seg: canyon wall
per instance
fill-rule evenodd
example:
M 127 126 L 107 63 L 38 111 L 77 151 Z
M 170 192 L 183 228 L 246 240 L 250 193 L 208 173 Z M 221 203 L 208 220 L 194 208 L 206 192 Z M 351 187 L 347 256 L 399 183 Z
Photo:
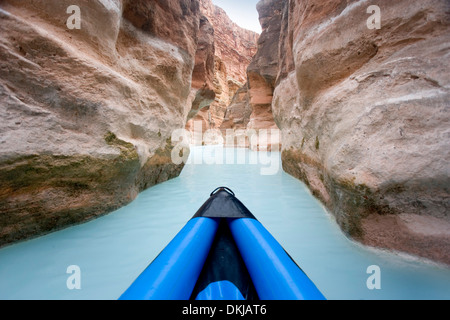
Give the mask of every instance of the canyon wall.
M 272 108 L 275 120 L 282 133 L 282 157 L 284 170 L 305 182 L 311 190 L 330 210 L 345 233 L 365 244 L 402 251 L 450 264 L 450 124 L 450 74 L 447 69 L 450 62 L 450 2 L 443 0 L 411 1 L 349 1 L 291 0 L 279 1 L 263 0 L 259 6 L 274 7 L 282 5 L 271 17 L 278 16 L 281 31 L 278 41 L 278 64 Z M 381 10 L 381 28 L 372 28 L 374 11 L 368 9 L 370 5 L 377 5 Z
M 248 126 L 249 129 L 262 129 L 277 128 L 273 118 L 271 105 L 278 71 L 278 46 L 281 33 L 281 14 L 283 6 L 283 1 L 260 1 L 257 5 L 262 31 L 258 44 L 258 50 L 247 70 L 249 93 L 249 103 L 252 109 L 252 112 Z
M 255 150 L 280 150 L 280 138 L 276 135 L 271 136 L 271 129 L 278 129 L 273 117 L 272 106 L 273 95 L 278 74 L 279 58 L 279 41 L 284 31 L 282 28 L 282 14 L 285 2 L 281 1 L 260 1 L 257 5 L 262 32 L 258 40 L 258 49 L 256 53 L 253 57 L 246 71 L 247 81 L 246 85 L 239 90 L 233 98 L 227 108 L 221 129 L 224 133 L 230 130 L 234 130 L 234 135 L 239 137 L 238 140 L 245 141 L 245 146 Z M 258 133 L 260 129 L 267 130 L 267 135 L 258 134 L 252 137 L 253 133 Z M 237 143 L 233 141 L 233 146 Z
M 194 121 L 202 123 L 202 130 L 219 129 L 224 121 L 225 113 L 236 92 L 246 84 L 247 80 L 247 68 L 257 50 L 258 34 L 240 27 L 230 19 L 224 10 L 219 7 L 214 5 L 211 0 L 200 0 L 200 9 L 204 19 L 211 25 L 213 36 L 210 40 L 209 46 L 214 48 L 212 52 L 214 59 L 212 83 L 211 89 L 215 92 L 214 100 L 206 101 L 201 107 L 195 107 L 196 113 L 189 118 L 190 120 L 186 126 L 188 130 L 194 130 Z
M 191 84 L 194 68 L 199 62 L 195 57 L 202 54 L 198 48 L 201 19 L 199 2 L 194 0 L 167 0 L 163 1 L 127 0 L 3 0 L 0 4 L 0 245 L 48 232 L 104 214 L 132 201 L 141 190 L 178 175 L 182 167 L 171 162 L 172 132 L 185 126 L 191 107 Z M 73 5 L 80 7 L 80 29 L 73 28 L 76 11 L 67 9 Z M 207 38 L 208 28 L 203 23 L 203 39 Z

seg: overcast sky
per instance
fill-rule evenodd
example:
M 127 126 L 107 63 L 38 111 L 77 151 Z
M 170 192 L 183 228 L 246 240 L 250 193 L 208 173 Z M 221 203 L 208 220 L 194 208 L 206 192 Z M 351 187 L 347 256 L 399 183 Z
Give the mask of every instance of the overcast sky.
M 252 30 L 260 34 L 261 32 L 261 27 L 259 23 L 259 17 L 256 9 L 256 5 L 260 0 L 212 0 L 213 3 L 218 6 L 225 10 L 230 18 L 236 23 L 240 26 L 247 29 Z

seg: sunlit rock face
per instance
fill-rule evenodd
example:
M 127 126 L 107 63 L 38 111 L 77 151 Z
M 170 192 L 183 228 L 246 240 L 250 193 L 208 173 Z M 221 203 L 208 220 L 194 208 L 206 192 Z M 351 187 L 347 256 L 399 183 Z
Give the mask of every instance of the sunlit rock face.
M 367 244 L 399 250 L 450 264 L 450 195 L 449 191 L 450 119 L 450 75 L 447 70 L 450 63 L 450 6 L 448 1 L 375 1 L 381 13 L 380 29 L 376 28 L 373 10 L 368 10 L 371 3 L 364 1 L 310 1 L 289 1 L 283 11 L 282 26 L 286 30 L 280 42 L 280 63 L 272 107 L 275 120 L 282 131 L 283 165 L 287 172 L 303 180 L 317 197 L 321 199 L 335 216 L 338 223 L 347 234 Z
M 201 15 L 199 2 L 189 0 L 145 1 L 69 0 L 40 0 L 32 1 L 4 0 L 0 5 L 0 245 L 38 235 L 107 213 L 133 200 L 139 191 L 178 175 L 182 167 L 171 163 L 172 131 L 184 127 L 192 105 L 190 96 L 200 32 Z M 79 7 L 80 29 L 74 28 L 72 18 L 76 11 L 70 10 L 71 6 Z

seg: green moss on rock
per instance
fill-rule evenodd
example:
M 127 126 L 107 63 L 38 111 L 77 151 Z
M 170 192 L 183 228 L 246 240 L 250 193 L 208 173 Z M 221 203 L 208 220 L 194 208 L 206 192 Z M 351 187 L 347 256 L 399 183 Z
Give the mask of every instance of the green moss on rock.
M 165 147 L 157 149 L 152 157 L 149 158 L 142 168 L 137 182 L 140 190 L 144 190 L 152 186 L 179 176 L 185 164 L 178 165 L 173 163 L 172 158 L 172 151 L 174 147 L 170 138 L 166 140 Z
M 112 132 L 108 132 L 105 136 L 105 140 L 108 145 L 119 148 L 121 152 L 121 156 L 126 160 L 135 160 L 139 158 L 138 154 L 134 145 L 130 143 L 120 139 L 113 133 Z
M 382 201 L 383 197 L 380 194 L 381 190 L 375 190 L 364 184 L 359 184 L 355 183 L 355 179 L 345 179 L 333 177 L 332 173 L 328 172 L 321 163 L 309 157 L 300 150 L 289 149 L 282 152 L 283 168 L 286 172 L 301 180 L 308 186 L 315 197 L 322 201 L 325 205 L 334 215 L 338 223 L 344 232 L 354 238 L 358 239 L 363 237 L 363 233 L 361 220 L 371 214 L 393 214 L 397 213 L 386 203 Z M 325 187 L 330 197 L 328 200 L 323 198 L 320 191 L 314 189 L 310 181 L 305 167 L 311 168 L 315 168 L 318 177 Z M 391 190 L 395 190 L 399 192 L 403 190 L 401 186 L 392 186 Z
M 9 243 L 50 232 L 69 225 L 89 220 L 112 211 L 132 201 L 137 193 L 135 180 L 140 170 L 140 162 L 136 149 L 132 144 L 119 139 L 110 131 L 105 137 L 105 142 L 109 145 L 119 149 L 121 154 L 114 159 L 103 159 L 85 155 L 66 156 L 62 155 L 28 155 L 5 161 L 0 164 L 0 246 Z

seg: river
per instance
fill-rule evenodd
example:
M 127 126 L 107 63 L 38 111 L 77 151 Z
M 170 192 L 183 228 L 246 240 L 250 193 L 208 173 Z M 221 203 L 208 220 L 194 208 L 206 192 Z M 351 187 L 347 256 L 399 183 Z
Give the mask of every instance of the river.
M 88 299 L 113 300 L 118 298 L 170 241 L 208 198 L 210 193 L 219 186 L 228 186 L 274 236 L 329 300 L 390 299 L 400 300 L 433 299 L 450 299 L 450 269 L 436 264 L 403 254 L 365 247 L 347 238 L 340 230 L 333 217 L 311 194 L 303 183 L 283 172 L 279 153 L 274 152 L 269 155 L 242 149 L 223 149 L 216 147 L 197 147 L 192 150 L 190 160 L 179 177 L 142 192 L 131 204 L 101 218 L 34 239 L 9 246 L 0 250 L 0 299 Z M 77 271 L 73 273 L 71 266 L 75 266 Z M 73 288 L 74 282 L 81 286 Z

